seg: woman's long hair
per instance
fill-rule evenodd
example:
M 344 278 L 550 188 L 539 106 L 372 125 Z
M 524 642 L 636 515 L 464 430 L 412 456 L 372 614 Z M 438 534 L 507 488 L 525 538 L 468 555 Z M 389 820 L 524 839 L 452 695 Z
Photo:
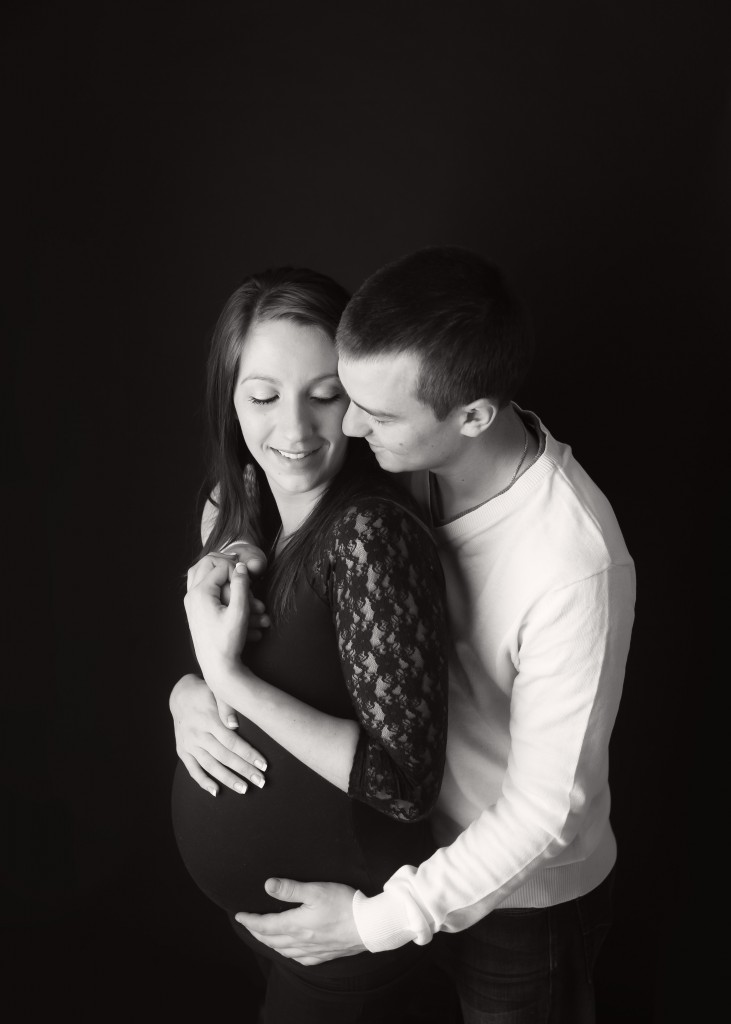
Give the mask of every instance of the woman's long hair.
M 245 445 L 234 406 L 234 392 L 241 353 L 247 334 L 253 325 L 272 320 L 290 320 L 299 325 L 319 327 L 332 339 L 349 296 L 346 290 L 328 276 L 303 268 L 281 267 L 252 275 L 233 292 L 220 314 L 213 333 L 207 368 L 206 403 L 210 450 L 210 470 L 204 493 L 215 509 L 215 521 L 198 557 L 245 536 L 266 550 L 272 542 L 280 524 L 279 514 L 265 474 Z M 268 573 L 268 613 L 276 620 L 285 617 L 291 609 L 294 582 L 308 555 L 319 547 L 318 543 L 341 514 L 358 496 L 377 488 L 383 474 L 367 444 L 361 439 L 349 439 L 344 464 L 312 512 L 290 538 Z

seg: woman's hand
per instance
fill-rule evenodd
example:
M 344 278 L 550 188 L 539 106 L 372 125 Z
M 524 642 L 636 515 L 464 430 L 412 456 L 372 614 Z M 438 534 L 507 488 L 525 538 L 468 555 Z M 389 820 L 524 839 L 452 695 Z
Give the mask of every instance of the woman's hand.
M 235 560 L 244 562 L 250 573 L 257 575 L 263 572 L 267 564 L 267 558 L 263 550 L 255 545 L 247 541 L 235 541 L 228 544 L 223 547 L 221 553 L 230 556 L 234 556 Z
M 219 552 L 212 552 L 211 556 L 215 558 L 228 558 L 234 566 L 237 560 L 243 562 L 251 574 L 259 574 L 266 568 L 267 560 L 263 551 L 253 544 L 243 541 L 237 541 L 227 545 Z M 250 611 L 246 639 L 247 643 L 261 639 L 263 632 L 271 623 L 263 602 L 250 593 L 249 606 Z M 228 605 L 230 597 L 230 586 L 227 581 L 221 589 L 221 604 Z
M 188 589 L 184 603 L 196 655 L 204 678 L 215 693 L 215 682 L 221 674 L 241 667 L 240 655 L 244 645 L 249 621 L 249 591 L 248 570 L 243 562 L 233 564 L 230 559 L 214 554 L 207 554 L 188 571 Z M 228 606 L 222 602 L 222 589 L 226 583 L 230 583 L 230 596 Z
M 227 728 L 222 721 L 222 714 L 236 722 L 233 710 L 219 703 L 204 681 L 198 676 L 189 673 L 178 681 L 171 692 L 169 704 L 174 723 L 177 753 L 194 781 L 214 796 L 219 792 L 216 780 L 236 792 L 245 793 L 248 780 L 260 787 L 264 785 L 265 761 L 261 754 L 244 741 L 233 730 L 233 724 Z

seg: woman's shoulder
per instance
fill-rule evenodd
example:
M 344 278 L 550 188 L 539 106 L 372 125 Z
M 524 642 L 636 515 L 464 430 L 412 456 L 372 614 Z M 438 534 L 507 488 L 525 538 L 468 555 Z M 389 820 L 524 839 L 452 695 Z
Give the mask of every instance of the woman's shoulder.
M 419 517 L 417 508 L 410 497 L 395 488 L 378 488 L 350 500 L 331 524 L 316 562 L 318 576 L 347 576 L 364 574 L 371 580 L 400 566 L 399 573 L 407 566 L 430 577 L 439 572 L 436 546 L 429 529 Z
M 350 501 L 330 528 L 322 546 L 312 564 L 311 583 L 322 598 L 337 607 L 342 603 L 343 594 L 361 594 L 361 599 L 375 600 L 402 591 L 404 587 L 415 593 L 425 588 L 434 596 L 443 585 L 443 576 L 436 545 L 429 529 L 421 520 L 409 496 L 396 493 L 369 493 Z
M 410 535 L 413 531 L 431 537 L 429 529 L 420 517 L 418 508 L 408 493 L 394 488 L 379 489 L 359 496 L 350 501 L 331 525 L 331 534 L 334 539 L 346 540 L 366 536 L 397 536 L 403 533 Z

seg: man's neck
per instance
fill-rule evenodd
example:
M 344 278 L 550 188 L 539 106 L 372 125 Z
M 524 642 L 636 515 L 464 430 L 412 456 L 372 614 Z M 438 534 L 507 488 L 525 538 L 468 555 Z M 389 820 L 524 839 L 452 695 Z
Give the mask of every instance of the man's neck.
M 447 466 L 439 467 L 432 471 L 432 514 L 436 521 L 450 520 L 486 502 L 509 488 L 533 461 L 538 451 L 538 442 L 532 431 L 527 430 L 513 405 L 503 408 L 486 432 L 477 438 L 466 440 L 459 457 Z

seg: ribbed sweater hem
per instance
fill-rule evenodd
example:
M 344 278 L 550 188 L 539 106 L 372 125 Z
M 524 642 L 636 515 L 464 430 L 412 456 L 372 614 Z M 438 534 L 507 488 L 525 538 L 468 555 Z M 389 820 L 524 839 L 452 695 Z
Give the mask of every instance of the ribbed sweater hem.
M 396 948 L 410 941 L 420 944 L 427 944 L 438 930 L 453 932 L 463 930 L 481 919 L 489 911 L 481 909 L 481 903 L 456 911 L 447 917 L 440 927 L 425 918 L 414 900 L 406 896 L 403 889 L 395 887 L 373 897 L 367 897 L 361 892 L 356 892 L 353 901 L 353 915 L 359 935 L 369 951 L 376 952 Z M 616 862 L 617 849 L 613 834 L 609 832 L 610 841 L 604 841 L 589 859 L 583 861 L 541 868 L 532 873 L 530 878 L 491 909 L 518 909 L 548 907 L 581 897 L 596 888 L 607 876 Z
M 509 909 L 547 907 L 571 900 L 587 894 L 599 885 L 608 875 L 616 861 L 616 843 L 604 843 L 590 859 L 570 864 L 548 866 L 533 873 L 530 878 L 501 901 L 496 909 Z

